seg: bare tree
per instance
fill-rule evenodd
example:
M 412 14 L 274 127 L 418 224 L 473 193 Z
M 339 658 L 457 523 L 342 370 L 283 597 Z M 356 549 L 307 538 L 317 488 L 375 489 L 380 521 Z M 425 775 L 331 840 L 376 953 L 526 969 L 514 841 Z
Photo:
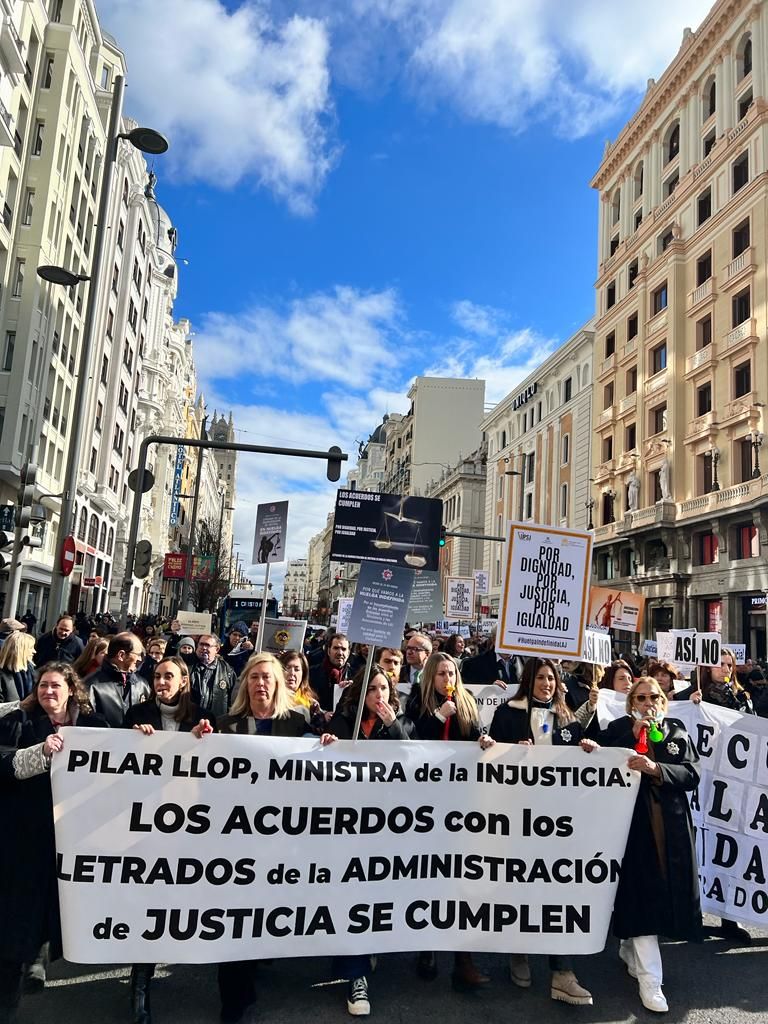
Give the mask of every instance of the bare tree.
M 226 596 L 230 588 L 231 575 L 230 552 L 222 545 L 222 538 L 218 532 L 218 522 L 202 520 L 199 526 L 195 555 L 200 557 L 199 563 L 193 563 L 193 576 L 190 588 L 190 594 L 196 611 L 215 611 L 220 599 Z

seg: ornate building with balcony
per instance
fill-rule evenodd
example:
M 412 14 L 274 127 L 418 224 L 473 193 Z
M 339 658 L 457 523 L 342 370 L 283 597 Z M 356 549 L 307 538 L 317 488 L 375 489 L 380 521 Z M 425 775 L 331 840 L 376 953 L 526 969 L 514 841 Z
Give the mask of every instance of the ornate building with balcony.
M 768 203 L 768 11 L 764 3 L 719 0 L 695 33 L 686 29 L 678 54 L 657 83 L 651 80 L 639 110 L 614 142 L 606 144 L 603 161 L 591 185 L 600 192 L 592 468 L 595 508 L 595 574 L 599 583 L 635 587 L 647 597 L 646 636 L 673 626 L 719 629 L 727 641 L 746 642 L 753 657 L 765 653 L 765 585 L 768 548 L 768 480 L 759 465 L 764 403 L 768 401 L 768 329 L 765 274 Z

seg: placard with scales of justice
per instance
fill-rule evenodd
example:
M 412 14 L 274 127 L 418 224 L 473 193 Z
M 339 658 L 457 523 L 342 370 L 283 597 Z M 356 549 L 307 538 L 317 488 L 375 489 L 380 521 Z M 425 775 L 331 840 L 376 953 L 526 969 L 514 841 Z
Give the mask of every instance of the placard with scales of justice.
M 339 490 L 337 495 L 330 555 L 332 560 L 344 562 L 358 562 L 363 560 L 401 566 L 405 568 L 437 571 L 439 559 L 439 542 L 443 502 L 437 499 L 352 490 Z

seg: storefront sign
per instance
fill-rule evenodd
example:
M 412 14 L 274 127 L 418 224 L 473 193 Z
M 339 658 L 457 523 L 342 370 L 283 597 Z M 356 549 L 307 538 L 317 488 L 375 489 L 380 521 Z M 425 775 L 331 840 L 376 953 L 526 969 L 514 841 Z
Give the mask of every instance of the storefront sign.
M 180 514 L 180 499 L 182 484 L 182 479 L 185 462 L 185 446 L 181 445 L 177 446 L 170 508 L 169 525 L 174 526 L 178 525 Z

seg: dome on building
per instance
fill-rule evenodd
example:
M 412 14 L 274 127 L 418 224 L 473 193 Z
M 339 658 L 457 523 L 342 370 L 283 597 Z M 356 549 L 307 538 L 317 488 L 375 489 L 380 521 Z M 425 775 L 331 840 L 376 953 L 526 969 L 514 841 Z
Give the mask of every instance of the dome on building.
M 385 415 L 382 422 L 372 433 L 369 438 L 368 444 L 386 444 L 386 428 L 385 426 L 389 416 Z
M 150 171 L 144 193 L 146 198 L 152 234 L 152 242 L 159 256 L 166 258 L 166 263 L 163 269 L 167 276 L 172 278 L 175 274 L 175 268 L 174 255 L 177 244 L 177 233 L 167 213 L 157 202 L 154 189 L 157 179 L 153 171 Z

